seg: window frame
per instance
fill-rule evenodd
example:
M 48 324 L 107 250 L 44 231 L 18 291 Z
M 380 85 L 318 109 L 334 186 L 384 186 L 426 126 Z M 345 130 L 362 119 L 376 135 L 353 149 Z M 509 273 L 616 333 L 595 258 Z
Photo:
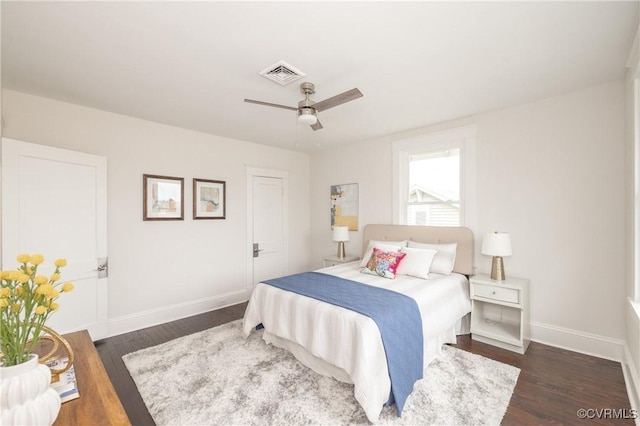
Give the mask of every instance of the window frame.
M 636 309 L 640 310 L 640 211 L 640 61 L 633 76 L 632 88 L 633 92 L 632 99 L 633 122 L 632 120 L 633 144 L 633 176 L 634 198 L 633 203 L 634 229 L 633 252 L 634 250 L 633 269 L 633 300 L 636 304 Z
M 445 130 L 426 133 L 392 142 L 393 172 L 393 210 L 392 219 L 394 224 L 407 224 L 407 211 L 409 192 L 409 165 L 411 156 L 453 149 L 460 149 L 460 226 L 474 229 L 476 222 L 475 163 L 476 125 L 469 125 Z

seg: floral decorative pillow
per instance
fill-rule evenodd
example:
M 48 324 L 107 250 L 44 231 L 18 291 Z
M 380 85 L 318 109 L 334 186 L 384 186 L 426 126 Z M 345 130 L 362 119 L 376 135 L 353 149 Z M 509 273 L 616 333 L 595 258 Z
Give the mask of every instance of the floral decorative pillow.
M 395 251 L 387 251 L 374 247 L 373 252 L 366 266 L 362 271 L 362 273 L 374 275 L 378 275 L 385 278 L 391 279 L 395 278 L 396 272 L 399 265 L 402 260 L 407 254 Z
M 373 248 L 376 247 L 389 251 L 397 251 L 399 252 L 402 247 L 407 247 L 408 240 L 400 241 L 382 241 L 370 240 L 364 255 L 359 266 L 362 267 L 366 267 L 373 253 Z

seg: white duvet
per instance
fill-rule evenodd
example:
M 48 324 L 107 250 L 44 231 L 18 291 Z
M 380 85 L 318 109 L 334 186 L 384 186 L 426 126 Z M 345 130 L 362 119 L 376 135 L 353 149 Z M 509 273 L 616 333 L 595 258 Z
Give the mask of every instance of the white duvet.
M 377 421 L 384 404 L 388 400 L 391 388 L 384 349 L 378 328 L 374 321 L 368 317 L 350 310 L 260 283 L 255 287 L 245 313 L 243 326 L 246 337 L 261 322 L 265 328 L 264 339 L 269 343 L 288 349 L 304 364 L 320 373 L 354 385 L 354 394 L 371 422 Z M 398 275 L 395 280 L 359 273 L 358 261 L 322 269 L 318 271 L 375 286 L 383 287 L 408 295 L 416 300 L 422 316 L 425 347 L 425 367 L 440 350 L 443 343 L 454 343 L 456 327 L 462 318 L 470 312 L 469 285 L 466 277 L 455 273 L 449 276 L 430 274 L 429 280 Z

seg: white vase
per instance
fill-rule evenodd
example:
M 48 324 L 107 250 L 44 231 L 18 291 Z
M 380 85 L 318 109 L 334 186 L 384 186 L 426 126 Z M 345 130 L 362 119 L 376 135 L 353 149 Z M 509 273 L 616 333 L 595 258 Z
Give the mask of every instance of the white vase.
M 58 392 L 50 387 L 51 377 L 50 369 L 46 365 L 38 364 L 38 355 L 31 355 L 30 359 L 22 364 L 6 367 L 0 365 L 0 425 L 52 425 L 58 415 L 61 404 Z

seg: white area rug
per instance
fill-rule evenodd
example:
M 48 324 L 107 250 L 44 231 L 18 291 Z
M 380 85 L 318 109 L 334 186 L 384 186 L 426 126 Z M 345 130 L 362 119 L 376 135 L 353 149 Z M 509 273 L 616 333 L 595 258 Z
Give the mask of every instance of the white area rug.
M 156 425 L 282 425 L 315 424 L 328 425 L 369 423 L 362 409 L 353 396 L 353 386 L 319 375 L 302 365 L 286 351 L 266 344 L 261 338 L 262 332 L 254 332 L 245 340 L 241 333 L 241 319 L 224 325 L 125 355 L 123 359 Z M 433 425 L 498 425 L 504 415 L 520 372 L 518 368 L 447 346 L 443 356 L 433 361 L 425 370 L 425 378 L 417 382 L 406 404 L 401 418 L 397 418 L 395 406 L 385 407 L 380 417 L 380 424 Z

